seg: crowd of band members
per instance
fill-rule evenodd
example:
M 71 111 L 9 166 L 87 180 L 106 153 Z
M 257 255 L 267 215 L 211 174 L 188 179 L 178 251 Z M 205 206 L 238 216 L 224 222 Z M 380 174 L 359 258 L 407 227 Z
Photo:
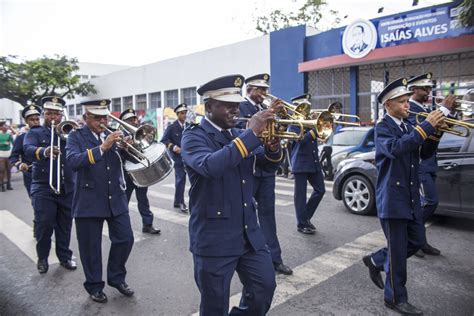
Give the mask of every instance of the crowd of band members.
M 178 119 L 167 128 L 161 140 L 167 147 L 175 163 L 175 191 L 174 206 L 187 213 L 184 197 L 186 173 L 191 184 L 189 233 L 195 280 L 201 295 L 201 315 L 219 315 L 228 313 L 230 282 L 236 271 L 243 285 L 242 297 L 239 306 L 232 308 L 231 315 L 264 315 L 270 307 L 275 287 L 275 272 L 291 276 L 293 272 L 283 261 L 277 234 L 275 214 L 275 172 L 285 158 L 290 165 L 295 181 L 294 200 L 298 232 L 312 235 L 317 230 L 311 221 L 325 193 L 323 175 L 319 161 L 317 130 L 305 128 L 303 139 L 293 141 L 286 150 L 277 139 L 263 143 L 258 137 L 283 106 L 278 100 L 269 105 L 262 104 L 271 82 L 269 74 L 260 74 L 244 79 L 242 75 L 220 76 L 197 89 L 204 101 L 206 114 L 200 123 L 190 124 L 186 122 L 187 105 L 182 103 L 175 108 Z M 38 271 L 46 274 L 53 231 L 56 239 L 56 253 L 62 266 L 70 270 L 77 269 L 69 245 L 73 217 L 75 221 L 80 258 L 86 279 L 84 286 L 93 301 L 106 302 L 102 272 L 101 243 L 103 224 L 107 222 L 111 244 L 107 267 L 107 284 L 129 297 L 135 292 L 127 285 L 125 264 L 131 252 L 134 238 L 131 227 L 128 203 L 135 190 L 144 233 L 159 234 L 160 230 L 154 227 L 146 188 L 136 187 L 128 176 L 122 177 L 123 160 L 133 160 L 119 143 L 125 135 L 120 131 L 106 132 L 110 99 L 83 102 L 85 126 L 70 133 L 66 141 L 51 136 L 51 124 L 61 122 L 65 101 L 57 97 L 42 98 L 42 108 L 34 105 L 25 107 L 22 114 L 31 131 L 17 137 L 10 162 L 23 172 L 24 182 L 34 210 L 34 234 L 37 241 Z M 436 255 L 441 252 L 427 243 L 424 225 L 437 206 L 435 153 L 441 134 L 436 130 L 443 124 L 443 116 L 452 114 L 454 98 L 450 96 L 445 99 L 443 113 L 424 107 L 431 89 L 431 73 L 412 78 L 409 82 L 403 78 L 393 81 L 380 94 L 378 99 L 388 112 L 376 127 L 376 164 L 379 173 L 376 194 L 378 213 L 388 246 L 363 258 L 373 282 L 384 290 L 384 304 L 401 313 L 418 314 L 420 310 L 408 303 L 406 288 L 406 259 L 417 252 Z M 119 118 L 134 126 L 138 126 L 138 119 L 133 109 L 126 109 Z M 50 160 L 59 156 L 64 157 L 59 178 L 50 167 Z M 49 185 L 49 173 L 62 182 L 59 194 L 53 193 Z M 425 121 L 419 123 L 406 110 L 431 112 Z M 310 104 L 310 96 L 306 94 L 291 99 L 295 105 Z M 314 190 L 308 201 L 306 195 L 308 181 Z M 245 98 L 241 97 L 243 82 L 247 85 Z M 381 270 L 386 272 L 385 283 L 381 277 Z M 41 112 L 44 118 L 44 125 L 39 124 Z M 291 126 L 290 130 L 299 132 L 298 127 Z M 235 120 L 239 115 L 247 121 Z M 418 192 L 421 185 L 423 196 Z

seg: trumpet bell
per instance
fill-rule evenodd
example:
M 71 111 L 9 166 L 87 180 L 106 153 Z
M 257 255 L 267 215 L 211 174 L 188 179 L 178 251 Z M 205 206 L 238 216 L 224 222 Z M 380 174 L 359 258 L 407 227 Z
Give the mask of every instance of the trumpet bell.
M 145 149 L 151 146 L 151 145 L 155 140 L 156 135 L 156 131 L 154 127 L 150 125 L 141 125 L 136 131 L 134 135 L 134 139 L 141 149 Z
M 57 125 L 56 128 L 56 132 L 60 137 L 61 139 L 66 140 L 70 133 L 77 129 L 79 126 L 76 122 L 72 121 L 63 121 Z

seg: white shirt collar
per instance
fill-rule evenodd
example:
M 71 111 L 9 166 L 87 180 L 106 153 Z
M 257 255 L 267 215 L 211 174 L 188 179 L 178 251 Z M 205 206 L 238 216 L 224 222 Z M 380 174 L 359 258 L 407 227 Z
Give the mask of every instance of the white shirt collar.
M 246 96 L 245 99 L 249 101 L 252 105 L 257 106 L 257 105 L 250 97 Z
M 403 128 L 401 126 L 402 122 L 405 126 L 405 129 L 406 127 L 407 129 L 406 124 L 403 120 L 404 119 L 400 119 L 390 115 L 390 114 L 387 113 L 387 114 L 390 118 L 394 120 L 398 127 L 403 131 Z
M 207 122 L 208 122 L 215 128 L 219 131 L 222 132 L 224 130 L 226 130 L 222 128 L 213 122 L 209 119 L 208 118 L 206 115 L 205 117 L 204 117 Z M 227 131 L 229 131 L 232 135 L 231 129 L 227 129 Z

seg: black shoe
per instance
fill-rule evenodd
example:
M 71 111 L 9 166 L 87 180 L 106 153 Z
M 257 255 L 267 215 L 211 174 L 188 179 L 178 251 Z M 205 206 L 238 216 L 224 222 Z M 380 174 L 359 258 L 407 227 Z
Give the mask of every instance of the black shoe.
M 304 234 L 311 234 L 311 235 L 315 234 L 315 231 L 313 230 L 309 227 L 299 227 L 298 226 L 297 231 Z
M 153 234 L 160 234 L 161 230 L 159 229 L 154 228 L 152 225 L 144 225 L 142 229 L 143 234 L 144 233 Z
M 403 315 L 423 315 L 423 312 L 414 306 L 407 302 L 403 303 L 397 303 L 399 304 L 388 302 L 389 301 L 384 301 L 385 306 Z
M 103 291 L 101 289 L 100 291 L 90 294 L 90 298 L 95 302 L 102 303 L 106 303 L 107 301 L 107 297 Z
M 13 189 L 10 183 L 7 183 L 7 185 L 6 189 L 9 190 L 13 190 Z
M 439 249 L 433 247 L 427 243 L 420 249 L 422 250 L 424 254 L 437 256 L 438 255 L 441 253 Z
M 275 271 L 281 274 L 288 275 L 292 275 L 293 273 L 292 269 L 284 264 L 283 263 L 279 263 L 279 264 L 274 263 L 274 267 Z
M 60 265 L 64 267 L 65 269 L 70 270 L 75 270 L 77 269 L 77 265 L 75 261 L 71 260 L 68 260 L 64 262 L 60 262 Z
M 426 255 L 424 253 L 420 248 L 414 255 L 417 257 L 422 258 Z
M 37 266 L 38 272 L 41 274 L 43 274 L 47 272 L 49 267 L 47 260 L 48 259 L 38 259 Z
M 384 284 L 380 272 L 373 263 L 370 255 L 368 255 L 363 257 L 363 263 L 367 266 L 369 270 L 369 274 L 371 279 L 376 286 L 381 289 L 384 289 Z
M 181 203 L 179 207 L 181 211 L 181 212 L 186 213 L 188 213 L 188 208 L 186 204 L 182 203 Z
M 0 187 L 0 192 L 5 192 L 6 190 L 5 191 L 5 186 L 2 184 Z
M 128 297 L 132 296 L 134 293 L 134 292 L 126 283 L 122 283 L 118 285 L 108 284 L 112 287 L 116 288 L 119 292 Z
M 308 222 L 308 227 L 312 230 L 316 232 L 316 228 L 309 220 Z

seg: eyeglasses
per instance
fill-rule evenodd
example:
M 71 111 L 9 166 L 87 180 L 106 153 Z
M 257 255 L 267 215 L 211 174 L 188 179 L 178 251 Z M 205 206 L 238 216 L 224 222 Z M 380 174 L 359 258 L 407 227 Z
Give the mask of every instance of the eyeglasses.
M 89 114 L 88 117 L 96 121 L 98 121 L 107 120 L 107 116 L 106 115 L 100 116 L 102 115 L 97 115 Z

